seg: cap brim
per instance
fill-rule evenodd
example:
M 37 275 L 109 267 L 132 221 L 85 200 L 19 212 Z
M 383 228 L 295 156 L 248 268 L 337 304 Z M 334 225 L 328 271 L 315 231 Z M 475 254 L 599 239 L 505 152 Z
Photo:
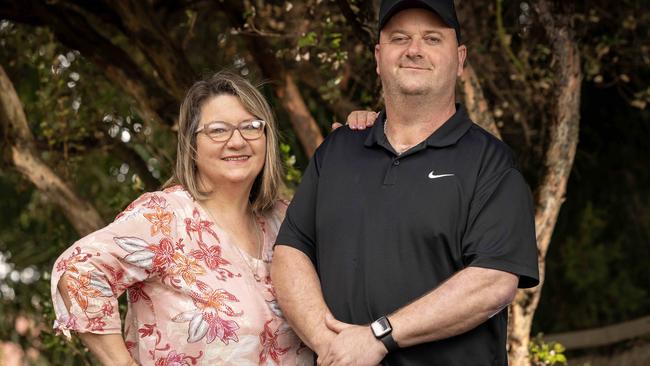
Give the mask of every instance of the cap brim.
M 415 0 L 406 0 L 404 1 L 399 1 L 392 5 L 388 10 L 384 16 L 380 19 L 379 28 L 380 32 L 395 14 L 403 10 L 411 8 L 420 8 L 432 11 L 436 13 L 443 21 L 448 27 L 454 29 L 458 33 L 458 29 L 456 25 L 456 21 L 447 17 L 443 15 L 446 12 L 439 10 L 437 6 L 430 4 L 425 1 Z M 460 43 L 460 38 L 458 34 L 457 34 L 455 35 Z

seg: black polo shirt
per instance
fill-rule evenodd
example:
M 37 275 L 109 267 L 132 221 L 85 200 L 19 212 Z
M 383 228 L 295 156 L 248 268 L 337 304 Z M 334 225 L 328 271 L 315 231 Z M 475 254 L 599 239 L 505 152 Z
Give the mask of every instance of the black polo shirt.
M 426 140 L 400 155 L 396 154 L 383 133 L 385 114 L 381 114 L 374 126 L 367 131 L 353 131 L 346 127 L 337 129 L 320 146 L 308 166 L 287 213 L 276 241 L 278 245 L 289 245 L 302 251 L 312 260 L 319 275 L 325 300 L 336 318 L 352 324 L 367 324 L 404 306 L 435 288 L 458 271 L 470 266 L 498 269 L 519 275 L 519 288 L 537 286 L 538 272 L 533 205 L 530 191 L 522 176 L 508 147 L 471 121 L 463 107 L 457 104 L 457 112 Z M 390 354 L 384 361 L 388 365 L 500 365 L 507 365 L 506 352 L 507 311 L 503 310 L 476 328 L 455 337 L 402 349 Z

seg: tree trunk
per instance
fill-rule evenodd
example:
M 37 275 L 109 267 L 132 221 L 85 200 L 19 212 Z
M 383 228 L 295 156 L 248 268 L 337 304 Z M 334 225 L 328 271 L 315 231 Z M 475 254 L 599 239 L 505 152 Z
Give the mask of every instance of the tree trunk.
M 533 316 L 538 304 L 545 275 L 545 259 L 551 237 L 566 191 L 567 182 L 572 168 L 578 141 L 579 127 L 579 113 L 581 82 L 580 56 L 566 20 L 553 15 L 546 0 L 538 0 L 534 6 L 544 27 L 553 49 L 558 69 L 555 87 L 555 104 L 553 112 L 553 123 L 550 130 L 550 142 L 545 155 L 545 173 L 536 193 L 536 211 L 535 222 L 537 239 L 540 279 L 540 285 L 534 288 L 519 291 L 512 306 L 509 328 L 509 347 L 510 365 L 515 366 L 529 365 L 528 350 Z
M 477 124 L 501 140 L 501 135 L 490 110 L 486 99 L 483 93 L 480 82 L 471 64 L 467 63 L 464 69 L 463 74 L 460 79 L 460 84 L 464 98 L 465 106 L 471 119 Z
M 85 201 L 40 159 L 34 145 L 34 141 L 21 103 L 15 90 L 4 70 L 0 65 L 0 124 L 5 131 L 4 135 L 9 147 L 10 163 L 14 165 L 17 170 L 28 179 L 50 200 L 57 205 L 78 233 L 83 236 L 92 232 L 104 225 L 102 218 L 92 205 Z
M 293 129 L 301 143 L 306 154 L 309 158 L 314 154 L 316 149 L 322 142 L 324 138 L 315 120 L 307 107 L 295 81 L 290 73 L 285 72 L 283 76 L 283 83 L 276 88 L 276 93 L 280 100 L 282 105 L 289 115 Z
M 123 0 L 110 3 L 121 21 L 130 39 L 134 40 L 149 62 L 153 66 L 164 82 L 167 87 L 177 100 L 182 100 L 187 90 L 192 85 L 195 75 L 185 55 L 175 44 L 159 23 L 156 18 L 151 15 L 155 12 L 147 2 L 139 0 Z
M 23 23 L 41 26 L 47 26 L 65 46 L 79 51 L 105 73 L 107 79 L 133 98 L 141 115 L 146 122 L 161 122 L 165 125 L 171 126 L 175 124 L 178 113 L 179 99 L 174 96 L 166 89 L 158 86 L 156 80 L 149 76 L 137 62 L 124 50 L 102 35 L 95 25 L 90 22 L 90 17 L 63 3 L 57 2 L 49 3 L 25 0 L 18 2 L 9 2 L 0 4 L 0 17 Z M 101 18 L 101 14 L 94 14 Z M 174 58 L 174 54 L 167 57 Z
M 273 86 L 275 93 L 283 107 L 287 112 L 293 129 L 307 156 L 311 157 L 323 140 L 323 136 L 316 121 L 307 107 L 298 86 L 291 73 L 283 67 L 281 63 L 277 61 L 272 46 L 265 38 L 251 35 L 244 35 L 248 50 L 258 64 L 264 76 L 276 82 Z M 245 10 L 240 2 L 225 1 L 221 5 L 225 11 L 232 26 L 238 28 L 244 28 L 245 20 L 241 17 Z

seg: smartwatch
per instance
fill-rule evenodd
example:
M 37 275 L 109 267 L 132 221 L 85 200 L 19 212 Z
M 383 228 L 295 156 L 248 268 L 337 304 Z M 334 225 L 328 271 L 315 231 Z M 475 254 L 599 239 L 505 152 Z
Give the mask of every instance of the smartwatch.
M 384 344 L 389 353 L 399 349 L 399 345 L 395 342 L 392 336 L 392 327 L 387 317 L 383 315 L 382 317 L 373 322 L 370 326 L 374 336 Z

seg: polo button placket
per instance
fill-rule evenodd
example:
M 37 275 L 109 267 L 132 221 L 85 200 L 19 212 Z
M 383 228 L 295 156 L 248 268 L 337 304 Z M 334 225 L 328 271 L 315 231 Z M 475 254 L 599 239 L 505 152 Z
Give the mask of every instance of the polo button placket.
M 396 157 L 394 158 L 393 158 L 392 162 L 388 167 L 383 183 L 383 185 L 386 185 L 391 186 L 396 184 L 397 176 L 397 168 L 399 167 L 400 163 L 400 158 Z

